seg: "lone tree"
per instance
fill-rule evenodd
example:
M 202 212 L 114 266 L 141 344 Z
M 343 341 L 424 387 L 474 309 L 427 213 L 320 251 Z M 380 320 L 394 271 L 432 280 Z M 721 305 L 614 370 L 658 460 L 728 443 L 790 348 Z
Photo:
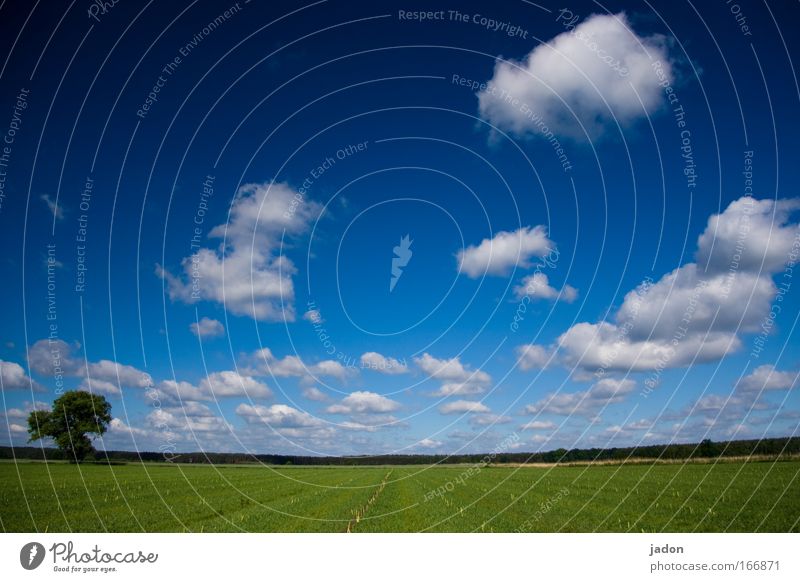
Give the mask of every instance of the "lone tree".
M 79 462 L 95 451 L 90 438 L 87 434 L 101 435 L 105 433 L 112 418 L 110 413 L 111 404 L 102 396 L 83 391 L 68 391 L 54 401 L 52 411 L 34 410 L 28 418 L 30 441 L 51 437 L 71 462 Z

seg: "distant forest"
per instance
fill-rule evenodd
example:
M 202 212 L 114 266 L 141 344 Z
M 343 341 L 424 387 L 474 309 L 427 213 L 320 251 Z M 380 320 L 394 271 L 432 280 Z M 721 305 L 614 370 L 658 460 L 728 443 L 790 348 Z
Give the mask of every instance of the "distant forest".
M 387 465 L 505 463 L 564 463 L 580 461 L 619 461 L 627 459 L 654 459 L 677 460 L 697 458 L 737 457 L 755 455 L 777 456 L 800 453 L 800 437 L 783 437 L 754 440 L 743 440 L 716 442 L 707 440 L 694 444 L 655 445 L 620 448 L 564 449 L 533 453 L 503 452 L 483 454 L 441 455 L 420 454 L 408 455 L 343 456 L 339 457 L 230 453 L 191 452 L 165 455 L 158 452 L 98 451 L 94 454 L 96 462 L 163 462 L 225 464 L 261 463 L 273 465 Z M 1 446 L 0 459 L 35 460 L 65 460 L 63 452 L 55 448 Z

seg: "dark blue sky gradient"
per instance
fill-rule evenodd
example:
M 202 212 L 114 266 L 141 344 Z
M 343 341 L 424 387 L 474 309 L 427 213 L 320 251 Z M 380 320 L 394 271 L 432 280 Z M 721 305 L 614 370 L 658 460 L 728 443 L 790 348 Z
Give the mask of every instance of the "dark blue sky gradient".
M 565 31 L 552 4 L 543 9 L 521 1 L 444 4 L 416 2 L 264 2 L 252 0 L 196 45 L 169 75 L 161 71 L 198 32 L 234 2 L 121 2 L 94 20 L 87 16 L 88 2 L 7 3 L 0 9 L 1 51 L 0 131 L 6 131 L 20 89 L 31 91 L 11 153 L 0 214 L 2 335 L 0 360 L 20 364 L 45 390 L 34 397 L 48 403 L 55 396 L 53 380 L 27 366 L 27 348 L 48 335 L 47 244 L 56 244 L 57 335 L 90 362 L 108 359 L 148 372 L 156 382 L 170 378 L 198 385 L 209 373 L 242 368 L 249 353 L 266 346 L 278 357 L 294 354 L 311 363 L 333 358 L 304 314 L 311 299 L 323 313 L 326 333 L 345 360 L 372 351 L 408 361 L 410 374 L 386 375 L 362 370 L 343 380 L 327 378 L 329 403 L 304 399 L 298 378 L 260 378 L 275 394 L 252 404 L 287 404 L 327 423 L 347 420 L 324 409 L 353 391 L 375 391 L 400 403 L 389 429 L 343 432 L 310 440 L 281 438 L 262 426 L 263 437 L 235 411 L 247 396 L 206 403 L 233 428 L 188 436 L 177 449 L 334 453 L 488 450 L 517 430 L 524 449 L 642 443 L 643 434 L 626 434 L 610 442 L 606 428 L 643 418 L 669 427 L 703 392 L 727 395 L 740 376 L 753 335 L 743 334 L 744 349 L 721 360 L 666 370 L 658 394 L 642 400 L 635 392 L 593 422 L 581 417 L 543 416 L 561 427 L 547 444 L 517 427 L 531 419 L 522 410 L 549 393 L 585 390 L 589 383 L 556 366 L 539 373 L 515 369 L 515 347 L 529 342 L 550 345 L 574 323 L 612 320 L 625 295 L 648 276 L 654 280 L 692 260 L 708 218 L 744 195 L 744 151 L 753 150 L 754 197 L 774 200 L 798 197 L 800 94 L 792 62 L 799 48 L 791 26 L 799 16 L 796 2 L 739 2 L 753 36 L 744 36 L 725 3 L 571 2 L 569 9 L 584 20 L 592 14 L 625 12 L 638 36 L 665 35 L 675 73 L 674 88 L 684 106 L 698 175 L 696 188 L 687 188 L 679 129 L 669 108 L 583 141 L 559 136 L 573 170 L 565 172 L 545 138 L 494 133 L 480 116 L 476 91 L 453 82 L 454 75 L 481 83 L 491 80 L 496 58 L 522 60 L 533 48 Z M 255 321 L 208 300 L 191 305 L 168 298 L 157 264 L 176 274 L 188 255 L 205 177 L 215 177 L 202 227 L 203 247 L 215 248 L 222 240 L 207 238 L 212 227 L 225 224 L 237 189 L 246 183 L 284 182 L 296 190 L 330 156 L 336 161 L 309 186 L 306 199 L 329 206 L 312 230 L 286 238 L 283 252 L 294 265 L 296 322 Z M 556 289 L 568 284 L 580 291 L 576 302 L 533 302 L 518 332 L 508 332 L 517 304 L 511 289 L 531 270 L 522 268 L 505 276 L 473 279 L 457 273 L 457 251 L 503 231 L 544 224 L 560 253 L 559 265 L 546 273 Z M 511 421 L 481 426 L 464 416 L 440 414 L 430 393 L 439 385 L 413 363 L 424 353 L 486 371 L 492 378 L 484 404 Z M 147 425 L 153 408 L 140 390 L 122 386 L 122 395 L 110 395 L 115 415 L 142 432 L 135 444 L 125 434 L 109 433 L 106 447 L 156 449 L 164 439 Z M 792 288 L 759 362 L 796 373 L 798 292 Z M 518 24 L 530 34 L 516 39 L 470 23 L 401 21 L 397 10 L 457 10 Z M 794 433 L 800 401 L 793 390 L 778 397 L 780 418 L 738 438 Z M 394 292 L 388 290 L 392 247 L 408 233 L 415 252 Z M 87 213 L 86 290 L 76 294 L 79 215 Z M 653 428 L 655 440 L 729 437 L 732 424 L 703 430 L 695 427 L 674 436 Z M 222 321 L 226 335 L 199 341 L 188 328 L 200 316 Z M 30 408 L 31 390 L 4 389 L 5 410 Z M 161 74 L 163 85 L 146 116 L 136 115 Z M 87 176 L 94 184 L 88 212 L 79 207 Z M 25 435 L 4 429 L 0 442 L 22 444 Z M 56 219 L 41 196 L 57 199 L 62 218 Z M 337 160 L 336 151 L 361 143 L 367 147 Z M 641 384 L 646 374 L 635 372 L 628 376 Z

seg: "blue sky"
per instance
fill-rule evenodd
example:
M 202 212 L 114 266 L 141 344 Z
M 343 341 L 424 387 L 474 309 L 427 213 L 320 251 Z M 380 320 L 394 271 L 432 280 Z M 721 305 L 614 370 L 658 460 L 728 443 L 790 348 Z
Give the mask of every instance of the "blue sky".
M 794 435 L 799 421 L 796 262 L 800 248 L 798 180 L 798 84 L 791 65 L 798 48 L 781 24 L 797 18 L 797 6 L 739 2 L 739 20 L 728 5 L 651 7 L 646 3 L 540 5 L 523 2 L 441 4 L 321 2 L 253 2 L 118 4 L 105 11 L 74 5 L 7 3 L 3 8 L 0 126 L 5 142 L 0 220 L 3 254 L 0 443 L 25 444 L 25 416 L 69 388 L 89 389 L 110 398 L 116 420 L 98 446 L 117 449 L 345 454 L 528 450 Z

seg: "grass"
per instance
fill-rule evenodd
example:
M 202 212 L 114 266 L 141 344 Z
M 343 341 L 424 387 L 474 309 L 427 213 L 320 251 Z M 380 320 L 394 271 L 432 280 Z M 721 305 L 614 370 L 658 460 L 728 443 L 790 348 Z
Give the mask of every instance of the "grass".
M 777 532 L 800 531 L 800 461 L 674 465 L 617 465 L 557 467 L 273 467 L 218 465 L 72 465 L 61 463 L 0 463 L 0 526 L 4 531 L 75 532 L 241 532 L 406 532 L 425 531 L 448 532 L 560 532 L 624 531 Z

